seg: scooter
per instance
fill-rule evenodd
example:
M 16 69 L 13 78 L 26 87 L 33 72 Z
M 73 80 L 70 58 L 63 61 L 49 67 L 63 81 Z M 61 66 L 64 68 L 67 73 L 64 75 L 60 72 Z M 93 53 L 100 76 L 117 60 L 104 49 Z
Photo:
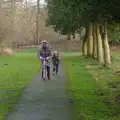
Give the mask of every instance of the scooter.
M 43 58 L 43 67 L 42 65 L 43 68 L 42 69 L 43 75 L 42 78 L 44 82 L 46 79 L 46 58 Z

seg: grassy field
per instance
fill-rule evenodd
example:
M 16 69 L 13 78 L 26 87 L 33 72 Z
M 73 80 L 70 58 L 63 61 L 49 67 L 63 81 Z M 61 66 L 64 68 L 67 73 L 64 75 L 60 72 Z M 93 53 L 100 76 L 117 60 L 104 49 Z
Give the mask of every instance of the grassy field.
M 14 103 L 15 105 L 17 101 L 18 101 L 19 97 L 24 89 L 30 82 L 35 75 L 39 72 L 40 68 L 39 61 L 38 61 L 35 53 L 30 53 L 31 52 L 27 53 L 23 53 L 17 54 L 15 56 L 5 57 L 0 57 L 0 120 L 2 120 L 4 116 L 5 116 L 8 112 L 12 107 Z
M 71 95 L 74 102 L 74 108 L 76 115 L 76 119 L 74 120 L 120 120 L 120 105 L 119 101 L 120 102 L 119 98 L 116 102 L 116 98 L 120 93 L 120 79 L 119 73 L 115 73 L 120 70 L 120 54 L 114 53 L 114 55 L 112 59 L 112 68 L 110 69 L 105 68 L 102 66 L 97 64 L 97 62 L 89 59 L 85 59 L 81 57 L 79 53 L 72 53 L 66 52 L 68 53 L 61 53 L 61 56 L 64 58 L 65 68 L 69 85 L 69 92 Z M 40 69 L 39 61 L 37 60 L 36 51 L 30 50 L 25 50 L 24 52 L 18 53 L 13 56 L 9 57 L 0 57 L 0 120 L 2 120 L 4 117 L 12 107 L 12 106 L 18 102 L 20 96 L 24 89 L 30 82 Z
M 69 93 L 72 95 L 73 103 L 76 115 L 76 119 L 74 120 L 120 120 L 120 99 L 116 100 L 116 98 L 119 94 L 120 96 L 120 76 L 115 72 L 119 70 L 120 70 L 120 54 L 114 54 L 113 58 L 112 59 L 113 64 L 111 69 L 104 68 L 103 66 L 97 64 L 97 62 L 93 60 L 82 58 L 84 57 L 78 56 L 73 56 L 69 54 L 69 57 L 65 57 L 64 60 L 65 69 L 67 74 L 67 77 L 69 85 Z

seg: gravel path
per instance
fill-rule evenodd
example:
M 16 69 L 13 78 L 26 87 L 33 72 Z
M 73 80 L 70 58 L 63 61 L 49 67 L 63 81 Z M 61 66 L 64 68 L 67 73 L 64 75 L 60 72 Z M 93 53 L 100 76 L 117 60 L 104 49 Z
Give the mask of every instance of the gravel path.
M 25 89 L 23 96 L 22 96 L 18 105 L 15 105 L 13 112 L 9 114 L 6 120 L 75 120 L 71 117 L 74 116 L 70 113 L 72 113 L 71 106 L 70 102 L 68 101 L 68 97 L 65 91 L 66 85 L 65 81 L 65 77 L 62 66 L 61 68 L 60 66 L 60 70 L 58 75 L 56 76 L 52 76 L 52 80 L 43 82 L 44 81 L 40 80 L 40 75 L 37 75 L 36 77 L 28 87 L 28 88 Z

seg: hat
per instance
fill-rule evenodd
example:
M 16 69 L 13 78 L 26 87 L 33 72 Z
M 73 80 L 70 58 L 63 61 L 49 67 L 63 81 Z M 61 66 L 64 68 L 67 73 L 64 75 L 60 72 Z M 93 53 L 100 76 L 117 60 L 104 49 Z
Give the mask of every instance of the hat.
M 47 41 L 45 40 L 43 40 L 42 43 L 47 43 Z

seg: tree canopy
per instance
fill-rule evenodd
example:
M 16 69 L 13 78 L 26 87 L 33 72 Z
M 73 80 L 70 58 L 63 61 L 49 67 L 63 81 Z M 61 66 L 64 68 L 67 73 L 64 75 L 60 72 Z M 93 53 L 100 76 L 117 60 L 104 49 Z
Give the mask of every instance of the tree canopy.
M 118 22 L 120 19 L 119 14 L 120 6 L 120 2 L 116 0 L 115 1 L 111 0 L 59 0 L 47 0 L 47 6 L 49 15 L 47 21 L 48 25 L 52 25 L 54 27 L 55 31 L 59 31 L 64 34 L 68 34 L 67 33 L 76 31 L 82 26 L 83 26 L 87 25 L 90 21 L 95 22 L 102 23 L 106 21 L 109 23 L 114 22 L 112 21 Z
M 57 33 L 58 31 L 62 34 L 72 34 L 76 32 L 78 32 L 78 34 L 83 26 L 86 30 L 85 35 L 83 42 L 83 55 L 84 53 L 88 56 L 94 57 L 92 58 L 97 58 L 101 64 L 103 61 L 103 56 L 105 64 L 110 64 L 110 53 L 108 41 L 107 32 L 107 24 L 109 24 L 109 25 L 114 23 L 120 22 L 119 12 L 120 10 L 120 2 L 116 0 L 112 1 L 114 0 L 46 0 L 47 2 L 48 16 L 47 20 L 47 24 L 53 26 L 54 29 Z M 104 56 L 103 54 L 104 52 Z

